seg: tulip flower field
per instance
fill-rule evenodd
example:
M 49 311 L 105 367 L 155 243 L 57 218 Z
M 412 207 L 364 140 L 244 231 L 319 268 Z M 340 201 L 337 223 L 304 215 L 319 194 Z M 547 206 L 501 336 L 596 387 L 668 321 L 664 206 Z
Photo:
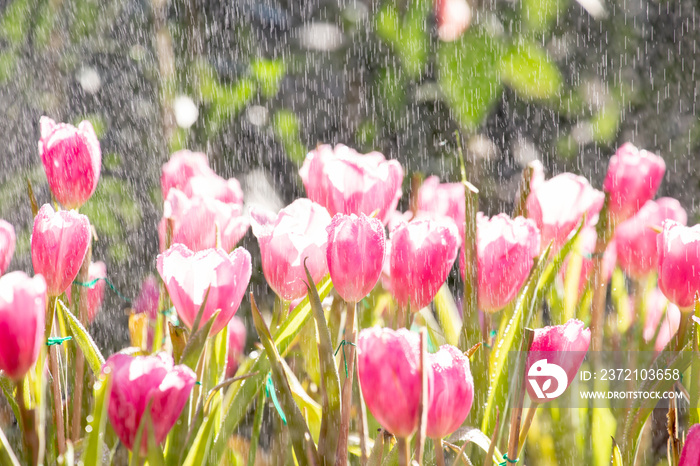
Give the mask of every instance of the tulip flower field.
M 13 270 L 14 226 L 0 219 L 0 386 L 14 418 L 0 429 L 0 464 L 254 465 L 258 464 L 363 465 L 453 464 L 480 465 L 700 465 L 700 226 L 689 227 L 685 209 L 675 198 L 654 199 L 667 169 L 661 157 L 626 143 L 611 156 L 604 184 L 599 190 L 585 178 L 568 172 L 547 178 L 539 161 L 525 167 L 513 211 L 487 217 L 479 208 L 478 182 L 463 167 L 460 180 L 442 180 L 432 175 L 406 189 L 404 167 L 378 152 L 363 154 L 343 145 L 320 145 L 309 152 L 299 173 L 307 194 L 277 212 L 246 203 L 238 180 L 221 178 L 210 168 L 205 154 L 182 150 L 162 166 L 163 217 L 159 225 L 160 251 L 126 317 L 132 345 L 112 355 L 104 354 L 89 333 L 106 293 L 124 294 L 109 281 L 110 268 L 91 252 L 98 238 L 81 208 L 100 183 L 101 147 L 89 121 L 75 127 L 43 117 L 38 125 L 40 158 L 51 190 L 52 199 L 37 199 L 29 183 L 26 197 L 35 215 L 31 241 L 32 276 Z M 259 260 L 264 280 L 277 297 L 274 307 L 258 304 L 251 285 Z M 259 259 L 238 244 L 250 228 L 259 245 Z M 409 211 L 396 210 L 408 199 Z M 618 353 L 627 357 L 616 367 Z

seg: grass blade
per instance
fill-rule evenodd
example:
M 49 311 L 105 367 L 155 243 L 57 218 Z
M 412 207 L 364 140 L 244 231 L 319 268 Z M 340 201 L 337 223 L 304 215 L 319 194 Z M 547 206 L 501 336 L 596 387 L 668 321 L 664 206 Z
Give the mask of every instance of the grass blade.
M 90 335 L 74 314 L 65 306 L 61 300 L 57 300 L 59 305 L 75 339 L 84 355 L 94 375 L 98 378 L 105 360 L 103 356 Z

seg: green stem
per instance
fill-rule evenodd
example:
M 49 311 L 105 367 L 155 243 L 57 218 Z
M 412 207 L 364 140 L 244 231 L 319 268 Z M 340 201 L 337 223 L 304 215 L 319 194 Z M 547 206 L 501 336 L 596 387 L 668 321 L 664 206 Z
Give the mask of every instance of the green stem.
M 21 379 L 17 384 L 16 388 L 17 394 L 17 400 L 21 415 L 23 439 L 26 451 L 28 463 L 32 465 L 37 465 L 39 460 L 39 440 L 36 429 L 36 420 L 34 411 L 30 409 L 24 393 L 25 387 L 24 388 L 25 380 Z
M 264 410 L 265 398 L 265 390 L 260 388 L 256 409 L 248 456 L 248 466 L 254 466 L 255 462 L 257 449 L 261 428 Z
M 85 375 L 85 356 L 80 348 L 76 349 L 75 366 L 75 373 L 76 375 L 72 403 L 73 407 L 71 425 L 71 438 L 73 443 L 76 444 L 80 438 L 82 427 L 82 403 L 83 387 Z M 76 314 L 83 326 L 88 326 L 88 317 L 87 288 L 74 286 L 72 295 L 75 299 Z M 89 268 L 92 256 L 92 247 L 90 243 L 77 277 L 78 281 L 85 283 L 89 280 Z
M 436 439 L 432 439 L 434 446 L 436 462 L 436 466 L 445 466 L 444 450 L 443 449 L 442 439 L 438 438 Z
M 348 302 L 346 307 L 345 338 L 346 342 L 343 349 L 346 358 L 348 369 L 347 375 L 343 383 L 341 399 L 341 421 L 336 454 L 336 466 L 343 466 L 347 465 L 348 453 L 348 441 L 350 418 L 352 399 L 352 391 L 354 370 L 356 337 L 355 328 L 355 318 L 356 302 Z
M 396 446 L 398 454 L 398 458 L 399 466 L 410 466 L 410 443 L 407 438 L 403 437 L 398 437 Z

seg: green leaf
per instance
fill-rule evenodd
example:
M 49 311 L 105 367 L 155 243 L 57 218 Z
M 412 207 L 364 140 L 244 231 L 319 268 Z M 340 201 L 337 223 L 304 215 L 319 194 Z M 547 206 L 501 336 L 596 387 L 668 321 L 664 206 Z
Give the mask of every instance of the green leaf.
M 105 361 L 103 356 L 90 335 L 77 318 L 64 304 L 61 300 L 57 300 L 60 307 L 73 335 L 75 340 L 83 353 L 95 377 L 99 377 L 103 365 Z
M 248 406 L 252 401 L 264 383 L 270 367 L 266 352 L 262 352 L 255 360 L 248 361 L 239 369 L 239 373 L 247 373 L 258 372 L 255 376 L 250 377 L 228 391 L 223 403 L 224 420 L 213 446 L 211 456 L 217 465 L 221 460 L 227 447 L 228 439 L 234 432 L 238 424 L 246 414 Z M 284 355 L 289 346 L 311 315 L 311 308 L 308 295 L 292 312 L 277 330 L 274 342 L 279 352 Z M 332 282 L 327 275 L 318 285 L 318 294 L 321 299 L 325 298 L 332 289 Z
M 562 86 L 563 79 L 557 66 L 548 57 L 545 51 L 538 45 L 529 42 L 525 42 L 521 44 L 512 46 L 500 61 L 499 67 L 503 81 L 523 97 L 531 99 L 547 99 L 558 95 Z
M 214 437 L 213 432 L 215 421 L 217 419 L 220 406 L 219 402 L 215 401 L 209 415 L 205 419 L 201 425 L 184 461 L 182 466 L 197 466 L 206 464 L 209 450 Z
M 550 264 L 548 264 L 538 283 L 538 292 L 543 296 L 547 296 L 566 258 L 575 246 L 583 228 L 586 222 L 586 219 L 584 215 L 575 232 L 567 241 L 555 255 Z M 553 317 L 554 325 L 563 324 L 562 317 L 558 315 Z M 563 312 L 563 305 L 561 309 Z
M 439 82 L 447 101 L 455 112 L 461 124 L 467 128 L 474 129 L 481 124 L 501 91 L 501 80 L 499 72 L 499 65 L 503 51 L 500 42 L 481 29 L 474 27 L 468 30 L 458 41 L 453 42 L 441 43 L 438 52 L 438 66 Z
M 216 318 L 219 314 L 220 310 L 217 310 L 211 317 L 202 327 L 190 337 L 181 357 L 180 363 L 186 365 L 195 371 L 200 358 L 210 332 L 212 326 Z
M 384 451 L 385 439 L 385 431 L 380 428 L 369 456 L 367 466 L 380 466 L 382 459 Z
M 4 9 L 0 23 L 0 37 L 6 39 L 10 44 L 19 45 L 24 39 L 29 25 L 30 17 L 30 2 L 27 0 L 14 0 L 7 5 Z
M 105 433 L 107 422 L 108 397 L 111 389 L 112 377 L 108 375 L 100 377 L 94 386 L 95 393 L 92 420 L 89 424 L 90 428 L 89 433 L 86 439 L 87 443 L 82 457 L 82 461 L 85 466 L 97 466 L 101 464 L 100 460 L 103 456 L 103 449 Z
M 21 419 L 19 407 L 15 399 L 14 394 L 14 390 L 12 382 L 4 375 L 0 375 L 0 385 L 7 401 L 11 408 L 16 419 Z
M 612 466 L 623 466 L 622 454 L 621 453 L 618 445 L 613 436 L 612 441 Z
M 483 432 L 490 432 L 495 424 L 496 412 L 500 412 L 502 420 L 509 418 L 506 402 L 508 397 L 509 379 L 509 371 L 513 358 L 518 358 L 517 353 L 525 328 L 530 326 L 535 310 L 540 303 L 543 294 L 537 292 L 539 283 L 547 264 L 551 249 L 551 244 L 539 257 L 517 299 L 513 315 L 505 329 L 505 333 L 499 336 L 494 348 L 490 365 L 490 385 L 481 430 Z M 507 424 L 502 422 L 501 426 Z
M 568 0 L 523 0 L 521 14 L 529 31 L 541 33 L 548 31 L 550 27 L 557 17 L 565 10 L 568 5 Z
M 438 291 L 433 301 L 435 307 L 437 318 L 447 343 L 453 346 L 457 346 L 459 341 L 459 334 L 462 324 L 461 318 L 458 311 L 455 301 L 448 286 L 445 282 Z
M 323 413 L 318 444 L 319 455 L 324 464 L 330 465 L 335 463 L 336 451 L 340 428 L 341 418 L 341 401 L 339 376 L 334 356 L 334 349 L 332 345 L 330 332 L 326 322 L 320 298 L 316 289 L 313 285 L 313 280 L 304 262 L 304 267 L 307 277 L 307 292 L 315 323 L 314 329 L 318 332 L 319 341 L 318 346 L 318 352 L 321 374 L 321 389 L 323 408 Z
M 260 390 L 260 392 L 257 403 L 249 447 L 247 466 L 255 466 L 255 459 L 260 436 L 262 422 L 265 406 L 265 394 L 264 390 Z
M 1 428 L 0 431 L 0 466 L 21 466 L 15 454 L 11 448 L 7 439 Z
M 634 465 L 639 441 L 643 427 L 658 401 L 654 399 L 644 399 L 640 398 L 634 400 L 630 408 L 626 410 L 622 448 L 622 454 L 625 464 Z M 673 370 L 678 369 L 682 375 L 697 356 L 692 350 L 694 342 L 690 341 L 678 352 L 663 351 L 654 361 L 649 369 L 650 372 L 658 370 Z M 642 392 L 656 392 L 661 393 L 671 391 L 676 381 L 674 380 L 646 380 L 637 391 Z
M 150 408 L 145 416 L 148 427 L 147 430 L 147 457 L 149 466 L 165 466 L 165 461 L 163 455 L 163 451 L 156 441 L 154 428 L 150 414 Z M 202 462 L 197 464 L 203 464 Z
M 260 86 L 261 93 L 267 98 L 272 98 L 278 93 L 281 82 L 284 77 L 286 70 L 283 60 L 274 60 L 256 59 L 251 65 L 251 72 L 253 76 L 257 81 Z
M 279 392 L 279 399 L 287 419 L 288 429 L 296 457 L 300 460 L 307 457 L 307 438 L 311 438 L 308 426 L 292 394 L 286 375 L 282 359 L 274 343 L 273 339 L 251 293 L 251 305 L 253 320 L 260 339 L 270 362 L 272 378 L 275 386 L 275 390 Z M 315 464 L 319 463 L 315 446 L 311 445 L 309 449 Z

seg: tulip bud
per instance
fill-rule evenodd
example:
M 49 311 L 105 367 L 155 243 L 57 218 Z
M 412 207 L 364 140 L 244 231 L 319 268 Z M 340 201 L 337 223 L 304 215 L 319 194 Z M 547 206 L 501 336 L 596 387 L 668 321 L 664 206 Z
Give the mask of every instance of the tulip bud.
M 222 248 L 227 251 L 232 251 L 246 233 L 249 225 L 248 219 L 242 215 L 242 207 L 237 204 L 228 204 L 212 198 L 204 197 L 189 198 L 180 190 L 172 188 L 164 204 L 164 213 L 159 226 L 159 232 L 161 252 L 165 250 L 167 222 L 171 218 L 173 226 L 171 244 L 180 243 L 195 251 L 217 247 L 217 231 L 220 236 Z
M 210 334 L 214 335 L 224 328 L 237 311 L 247 288 L 252 273 L 251 258 L 247 250 L 239 247 L 229 254 L 221 249 L 209 249 L 195 253 L 182 244 L 176 244 L 157 257 L 157 268 L 165 284 L 172 302 L 182 322 L 191 329 L 197 315 L 209 290 L 205 308 L 201 320 L 203 325 L 216 311 L 221 310 L 213 324 Z
M 20 381 L 37 360 L 44 337 L 45 317 L 47 300 L 45 279 L 40 275 L 31 278 L 21 271 L 16 271 L 0 277 L 0 368 L 11 380 Z
M 686 227 L 673 220 L 666 220 L 663 224 L 663 232 L 657 236 L 658 257 L 658 286 L 669 300 L 683 310 L 693 306 L 696 293 L 700 292 L 700 244 L 700 224 L 693 227 Z
M 167 198 L 171 188 L 176 188 L 183 191 L 189 179 L 196 176 L 216 176 L 215 172 L 210 168 L 205 154 L 198 152 L 192 152 L 188 150 L 181 150 L 172 154 L 170 160 L 162 166 L 161 184 L 163 200 Z
M 0 219 L 0 276 L 4 274 L 8 267 L 12 259 L 15 250 L 16 238 L 14 229 L 12 225 L 4 220 Z
M 431 176 L 424 181 L 418 191 L 418 211 L 417 215 L 420 217 L 429 214 L 434 217 L 449 217 L 454 221 L 458 228 L 460 238 L 464 238 L 465 218 L 465 208 L 464 185 L 461 183 L 440 183 L 438 176 Z
M 89 322 L 92 322 L 96 316 L 103 302 L 106 284 L 105 280 L 99 280 L 88 288 L 86 296 L 87 296 L 87 305 Z M 106 277 L 106 264 L 100 261 L 90 264 L 88 274 L 88 282 L 91 282 L 96 279 Z M 70 303 L 71 301 L 71 287 L 69 286 L 66 290 L 66 295 Z
M 465 0 L 435 0 L 435 12 L 438 28 L 438 36 L 442 41 L 449 42 L 457 40 L 468 28 L 470 24 L 472 15 L 471 9 L 469 3 Z
M 355 302 L 359 301 L 369 294 L 378 280 L 381 273 L 384 260 L 385 248 L 385 240 L 384 227 L 380 221 L 362 214 L 359 217 L 353 214 L 349 215 L 336 214 L 327 228 L 328 234 L 327 261 L 331 278 L 335 289 L 345 302 Z
M 411 311 L 417 312 L 430 303 L 447 277 L 455 260 L 460 243 L 457 229 L 452 221 L 447 222 L 429 219 L 422 219 L 398 225 L 392 232 L 391 237 L 392 244 L 391 251 L 391 289 L 400 307 L 410 304 Z
M 358 340 L 358 376 L 367 407 L 382 427 L 398 437 L 409 437 L 418 427 L 418 412 L 421 390 L 420 361 L 420 338 L 418 334 L 404 329 L 394 330 L 374 327 L 361 331 Z M 432 371 L 428 371 L 428 388 L 432 387 Z
M 639 150 L 630 143 L 624 143 L 616 152 L 609 162 L 608 171 L 603 186 L 610 197 L 608 212 L 616 222 L 621 222 L 636 214 L 643 205 L 654 197 L 662 181 L 666 167 L 662 158 L 645 150 Z
M 326 230 L 331 221 L 327 211 L 315 202 L 303 198 L 298 199 L 275 215 L 270 212 L 255 208 L 251 209 L 251 222 L 254 234 L 258 239 L 261 252 L 263 273 L 268 283 L 278 296 L 288 302 L 306 295 L 306 275 L 304 269 L 304 261 L 308 258 L 306 265 L 315 283 L 319 282 L 328 272 L 326 253 L 328 234 Z
M 87 217 L 74 211 L 61 211 L 55 212 L 49 204 L 45 204 L 39 211 L 34 221 L 31 243 L 31 251 L 32 261 L 35 273 L 43 275 L 46 280 L 49 296 L 59 296 L 70 286 L 77 276 L 89 247 L 91 239 L 91 230 L 89 221 Z
M 463 353 L 453 346 L 443 344 L 437 352 L 427 355 L 433 378 L 432 390 L 430 394 L 426 430 L 427 436 L 431 438 L 442 438 L 450 434 L 459 428 L 469 414 L 474 396 L 474 386 L 470 368 L 469 360 Z
M 584 359 L 589 347 L 591 335 L 590 329 L 584 327 L 583 322 L 572 318 L 566 324 L 536 329 L 532 343 L 527 357 L 526 372 L 528 382 L 527 387 L 528 394 L 533 402 L 543 403 L 560 396 L 574 379 Z M 546 377 L 552 377 L 556 379 L 552 384 L 546 384 Z M 565 374 L 565 378 L 556 376 Z M 566 387 L 559 385 L 566 382 Z M 542 388 L 548 386 L 554 389 Z
M 571 233 L 578 226 L 584 213 L 587 214 L 587 224 L 593 224 L 604 203 L 604 194 L 593 188 L 585 178 L 569 173 L 564 173 L 534 185 L 526 203 L 528 216 L 536 222 L 541 234 L 541 249 L 546 248 L 553 239 L 554 243 L 553 249 L 557 250 L 564 244 Z
M 172 357 L 165 353 L 159 353 L 153 356 L 140 356 L 134 357 L 124 354 L 118 353 L 111 356 L 103 365 L 103 373 L 111 373 L 112 381 L 108 407 L 108 416 L 111 424 L 118 437 L 129 450 L 134 450 L 137 431 L 146 409 L 150 401 L 150 418 L 153 429 L 152 433 L 157 444 L 162 443 L 176 422 L 190 395 L 196 380 L 194 372 L 185 365 L 174 366 Z M 139 454 L 146 455 L 149 433 L 146 426 L 143 431 Z
M 244 352 L 246 341 L 246 327 L 242 320 L 235 315 L 230 321 L 227 328 L 228 334 L 228 347 L 226 373 L 226 377 L 230 378 L 235 375 Z
M 694 424 L 688 431 L 679 460 L 678 466 L 696 466 L 700 464 L 700 424 Z
M 99 179 L 101 167 L 101 153 L 98 139 L 90 122 L 86 120 L 82 121 L 77 128 L 69 124 L 57 123 L 53 120 L 45 116 L 40 119 L 41 133 L 41 138 L 39 142 L 39 151 L 51 190 L 57 201 L 67 209 L 73 209 L 82 206 L 91 196 L 95 190 Z
M 359 215 L 361 213 L 368 215 L 379 209 L 378 217 L 385 225 L 390 214 L 396 207 L 401 194 L 401 186 L 404 174 L 401 165 L 395 160 L 387 161 L 381 153 L 375 152 L 363 155 L 348 147 L 340 144 L 333 148 L 324 144 L 308 154 L 299 172 L 309 198 L 325 207 L 332 216 L 338 213 Z
M 617 259 L 620 266 L 629 277 L 642 278 L 657 270 L 658 266 L 657 233 L 653 228 L 660 227 L 664 220 L 671 219 L 685 225 L 687 221 L 687 216 L 685 211 L 677 200 L 670 198 L 661 198 L 656 201 L 650 200 L 643 206 L 637 214 L 617 226 L 615 230 L 615 241 L 617 245 Z
M 533 259 L 537 257 L 540 249 L 540 235 L 534 221 L 520 217 L 512 219 L 507 214 L 500 214 L 489 219 L 482 217 L 477 221 L 478 294 L 478 308 L 487 312 L 495 312 L 505 307 L 509 302 L 513 300 L 527 278 L 533 265 Z M 461 272 L 464 276 L 464 256 L 460 255 Z

